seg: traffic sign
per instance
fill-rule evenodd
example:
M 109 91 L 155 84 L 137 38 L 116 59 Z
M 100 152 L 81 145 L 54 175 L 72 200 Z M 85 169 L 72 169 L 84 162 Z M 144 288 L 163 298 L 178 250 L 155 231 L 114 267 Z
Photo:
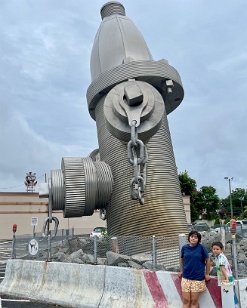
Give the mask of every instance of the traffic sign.
M 31 226 L 37 226 L 38 224 L 38 217 L 31 217 Z
M 38 243 L 36 239 L 32 239 L 29 243 L 28 246 L 28 250 L 30 255 L 36 255 L 38 252 Z

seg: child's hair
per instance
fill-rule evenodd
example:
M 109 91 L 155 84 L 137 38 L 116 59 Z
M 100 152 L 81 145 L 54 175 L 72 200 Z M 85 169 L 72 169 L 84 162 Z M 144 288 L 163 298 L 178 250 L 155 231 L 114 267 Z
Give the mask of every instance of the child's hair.
M 196 236 L 197 234 L 198 242 L 199 244 L 201 240 L 201 235 L 198 231 L 194 230 L 192 230 L 188 235 L 188 242 L 190 238 L 190 236 L 191 236 L 195 234 Z
M 217 246 L 222 249 L 224 248 L 223 244 L 219 241 L 215 241 L 217 242 L 213 242 L 211 246 L 211 247 L 216 246 Z

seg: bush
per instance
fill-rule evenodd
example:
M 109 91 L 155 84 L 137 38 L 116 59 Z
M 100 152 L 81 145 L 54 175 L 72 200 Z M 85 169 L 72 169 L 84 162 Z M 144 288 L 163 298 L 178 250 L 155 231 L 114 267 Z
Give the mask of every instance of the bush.
M 214 222 L 214 226 L 222 224 L 221 223 L 219 217 L 217 217 Z
M 230 222 L 231 218 L 229 217 L 227 217 L 224 222 L 224 224 L 228 224 L 226 223 Z

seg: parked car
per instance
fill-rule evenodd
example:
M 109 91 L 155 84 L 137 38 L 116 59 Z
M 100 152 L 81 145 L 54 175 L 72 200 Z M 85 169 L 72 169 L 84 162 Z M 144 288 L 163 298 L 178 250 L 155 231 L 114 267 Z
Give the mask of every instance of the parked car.
M 243 221 L 241 220 L 237 220 L 236 222 L 236 226 L 241 228 L 242 225 L 243 227 Z M 230 229 L 231 223 L 232 222 L 229 222 L 225 225 L 228 226 Z
M 193 225 L 193 229 L 200 232 L 201 231 L 209 231 L 210 229 L 210 228 L 207 223 L 203 223 L 203 222 L 201 223 L 199 222 Z
M 107 234 L 107 229 L 104 227 L 95 227 L 91 233 L 90 232 L 90 237 L 96 237 L 101 238 Z
M 247 228 L 247 220 L 242 220 L 243 226 L 242 224 L 243 228 Z
M 193 230 L 194 228 L 193 229 L 193 224 L 187 224 L 188 230 L 189 232 Z
M 238 234 L 242 234 L 242 231 L 244 227 L 243 226 L 242 221 L 237 220 L 236 223 L 236 233 Z M 229 221 L 226 225 L 226 229 L 229 233 L 231 230 L 231 224 Z

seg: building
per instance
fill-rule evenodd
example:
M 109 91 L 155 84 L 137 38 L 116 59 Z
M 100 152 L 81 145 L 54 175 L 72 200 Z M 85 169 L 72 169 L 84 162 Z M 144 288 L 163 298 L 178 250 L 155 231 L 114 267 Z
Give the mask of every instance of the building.
M 35 228 L 35 232 L 41 232 L 42 230 L 45 219 L 48 215 L 48 199 L 42 198 L 41 200 L 38 193 L 22 192 L 0 192 L 0 239 L 7 239 L 12 238 L 12 228 L 13 224 L 17 224 L 17 235 L 26 234 L 30 234 L 33 232 L 32 219 L 37 220 L 37 225 Z M 52 214 L 59 219 L 59 229 L 63 229 L 74 228 L 82 234 L 88 234 L 97 226 L 106 226 L 106 222 L 99 218 L 99 212 L 97 212 L 93 215 L 88 217 L 70 218 L 63 218 L 63 211 L 57 211 Z M 53 222 L 52 229 L 54 224 Z
M 41 232 L 45 220 L 48 215 L 48 199 L 42 198 L 41 200 L 38 193 L 32 192 L 0 192 L 0 239 L 9 239 L 13 237 L 12 228 L 13 224 L 17 224 L 17 235 L 27 234 L 31 234 L 33 231 L 32 221 L 37 221 L 37 226 L 35 226 L 35 232 Z M 99 211 L 97 211 L 91 216 L 72 218 L 63 218 L 63 211 L 57 211 L 52 214 L 59 219 L 59 229 L 65 229 L 74 228 L 76 233 L 84 234 L 88 234 L 92 231 L 94 227 L 100 226 L 105 227 L 107 222 L 99 218 Z M 183 202 L 188 224 L 191 222 L 190 215 L 190 200 L 189 196 L 183 196 Z

